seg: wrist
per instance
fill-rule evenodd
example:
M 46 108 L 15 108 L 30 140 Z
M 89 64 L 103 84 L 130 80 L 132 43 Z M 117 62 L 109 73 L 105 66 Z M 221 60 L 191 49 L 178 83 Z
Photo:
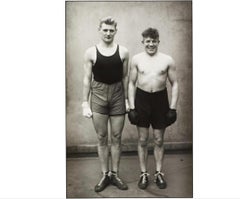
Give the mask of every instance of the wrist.
M 169 111 L 172 112 L 176 113 L 176 109 L 174 109 L 170 108 Z
M 81 105 L 83 109 L 84 108 L 89 107 L 89 105 L 88 101 L 83 101 Z

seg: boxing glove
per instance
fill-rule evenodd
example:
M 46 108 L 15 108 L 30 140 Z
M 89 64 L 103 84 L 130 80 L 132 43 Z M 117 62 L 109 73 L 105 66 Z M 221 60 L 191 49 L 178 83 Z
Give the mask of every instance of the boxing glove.
M 92 112 L 90 108 L 89 103 L 86 101 L 82 103 L 83 115 L 84 117 L 91 118 L 92 116 Z
M 169 109 L 169 110 L 166 115 L 166 122 L 167 126 L 171 125 L 172 124 L 176 121 L 177 117 L 177 113 L 175 109 Z
M 130 109 L 129 114 L 128 112 L 128 117 L 131 124 L 136 125 L 138 122 L 138 118 L 139 120 L 138 115 L 138 114 L 136 110 L 134 109 Z

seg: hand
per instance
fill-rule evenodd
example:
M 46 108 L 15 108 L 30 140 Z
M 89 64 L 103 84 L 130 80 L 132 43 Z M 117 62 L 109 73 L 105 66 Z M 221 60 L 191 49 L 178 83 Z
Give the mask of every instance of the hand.
M 136 125 L 137 124 L 139 119 L 137 111 L 134 109 L 130 109 L 129 114 L 128 112 L 128 117 L 131 124 Z
M 130 111 L 130 107 L 129 104 L 128 99 L 125 99 L 125 104 L 126 112 L 129 112 Z
M 175 109 L 169 109 L 168 113 L 166 115 L 166 120 L 167 126 L 171 125 L 172 124 L 176 121 L 177 117 L 177 113 Z
M 92 112 L 90 108 L 89 103 L 86 101 L 82 103 L 83 112 L 83 116 L 89 118 L 93 117 L 92 116 Z

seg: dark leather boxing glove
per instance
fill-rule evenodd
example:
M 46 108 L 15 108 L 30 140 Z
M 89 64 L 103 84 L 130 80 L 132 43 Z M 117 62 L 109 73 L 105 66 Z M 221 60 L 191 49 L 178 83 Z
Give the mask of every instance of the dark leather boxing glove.
M 131 124 L 136 125 L 137 124 L 139 119 L 137 111 L 134 109 L 130 109 L 129 114 L 128 112 L 128 117 Z
M 169 109 L 169 110 L 166 115 L 166 120 L 167 126 L 171 125 L 172 124 L 176 121 L 177 117 L 177 113 L 175 109 Z

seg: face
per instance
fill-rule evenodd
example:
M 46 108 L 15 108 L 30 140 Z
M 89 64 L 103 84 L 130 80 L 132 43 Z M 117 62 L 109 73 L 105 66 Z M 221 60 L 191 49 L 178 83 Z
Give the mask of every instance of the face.
M 145 38 L 144 37 L 142 42 L 145 48 L 146 53 L 152 56 L 153 55 L 157 53 L 158 49 L 159 41 L 158 39 L 154 39 L 149 37 Z
M 109 25 L 104 23 L 101 25 L 101 29 L 100 27 L 99 32 L 101 36 L 101 38 L 104 42 L 109 43 L 113 42 L 114 38 L 115 35 L 117 31 L 114 25 Z

